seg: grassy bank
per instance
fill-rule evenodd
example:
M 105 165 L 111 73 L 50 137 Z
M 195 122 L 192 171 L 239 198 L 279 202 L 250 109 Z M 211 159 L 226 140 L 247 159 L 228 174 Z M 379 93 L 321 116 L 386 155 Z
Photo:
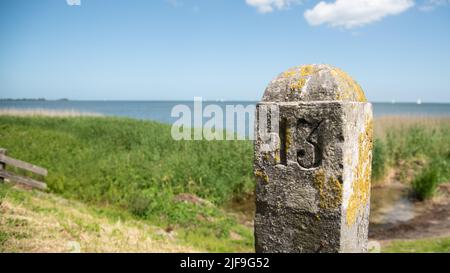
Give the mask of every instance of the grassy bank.
M 182 230 L 182 236 L 193 244 L 210 251 L 230 251 L 231 244 L 236 251 L 248 249 L 253 245 L 252 230 L 239 224 L 236 219 L 223 211 L 222 207 L 234 198 L 244 197 L 253 191 L 254 183 L 252 176 L 252 147 L 250 142 L 224 141 L 219 142 L 195 141 L 174 142 L 170 136 L 170 126 L 152 122 L 120 118 L 100 117 L 22 117 L 0 116 L 0 147 L 8 148 L 10 156 L 48 168 L 49 174 L 46 180 L 50 191 L 63 197 L 99 206 L 119 208 L 138 218 L 142 219 L 169 230 Z M 237 243 L 226 243 L 231 235 L 243 238 Z
M 161 228 L 139 220 L 124 211 L 111 208 L 100 208 L 65 199 L 49 193 L 34 192 L 11 188 L 0 184 L 0 251 L 15 252 L 191 252 L 206 251 L 206 249 L 196 248 L 181 240 L 176 232 L 168 233 Z

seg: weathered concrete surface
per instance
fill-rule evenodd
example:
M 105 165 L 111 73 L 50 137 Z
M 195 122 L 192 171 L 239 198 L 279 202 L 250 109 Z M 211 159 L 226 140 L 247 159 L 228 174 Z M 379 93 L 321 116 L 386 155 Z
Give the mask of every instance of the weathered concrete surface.
M 261 149 L 266 143 L 258 124 L 258 120 L 268 117 L 263 115 L 257 115 L 257 121 L 255 144 L 255 174 L 257 178 L 256 197 L 255 232 L 256 252 L 366 252 L 367 246 L 372 146 L 372 104 L 366 103 L 362 89 L 350 77 L 340 70 L 327 65 L 309 65 L 291 69 L 283 73 L 268 86 L 261 103 L 257 107 L 258 111 L 266 106 L 276 104 L 279 108 L 278 133 L 280 138 L 274 150 Z
M 365 102 L 367 101 L 363 91 L 359 85 L 347 74 L 341 70 L 332 66 L 320 64 L 321 65 L 307 65 L 291 68 L 281 74 L 269 84 L 263 96 L 262 102 L 275 102 L 318 101 L 342 101 Z

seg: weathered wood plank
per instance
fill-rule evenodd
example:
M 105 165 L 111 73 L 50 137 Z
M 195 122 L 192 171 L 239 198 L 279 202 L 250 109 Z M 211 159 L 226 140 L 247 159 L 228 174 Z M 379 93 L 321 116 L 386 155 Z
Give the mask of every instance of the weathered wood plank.
M 5 155 L 7 154 L 7 150 L 3 148 L 0 148 L 0 155 Z M 5 169 L 5 164 L 0 161 L 0 171 Z M 0 182 L 3 182 L 4 181 L 3 177 L 0 176 Z
M 0 153 L 0 161 L 4 164 L 11 165 L 11 166 L 26 170 L 43 176 L 47 176 L 48 172 L 45 168 L 40 167 L 23 161 L 12 158 Z
M 29 186 L 33 187 L 38 189 L 45 190 L 47 187 L 46 183 L 41 182 L 30 178 L 27 178 L 16 175 L 4 170 L 0 170 L 0 177 L 2 177 L 8 179 L 12 182 L 13 182 Z

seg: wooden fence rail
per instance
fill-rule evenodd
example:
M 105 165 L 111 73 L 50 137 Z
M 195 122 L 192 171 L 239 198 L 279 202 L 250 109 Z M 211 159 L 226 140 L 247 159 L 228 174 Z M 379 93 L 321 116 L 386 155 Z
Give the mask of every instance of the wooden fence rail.
M 0 147 L 0 182 L 7 178 L 11 182 L 16 183 L 43 190 L 45 190 L 47 187 L 46 183 L 32 179 L 32 178 L 25 177 L 14 174 L 11 172 L 6 170 L 7 165 L 11 166 L 31 172 L 37 174 L 41 176 L 47 176 L 48 172 L 45 168 L 40 167 L 23 161 L 12 158 L 7 156 L 7 150 Z

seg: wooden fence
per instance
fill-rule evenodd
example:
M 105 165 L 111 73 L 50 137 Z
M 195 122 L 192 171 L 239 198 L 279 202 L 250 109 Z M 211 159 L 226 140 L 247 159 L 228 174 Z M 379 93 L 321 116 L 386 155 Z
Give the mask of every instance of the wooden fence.
M 10 166 L 28 171 L 41 176 L 47 176 L 48 171 L 44 168 L 25 162 L 7 156 L 7 150 L 0 147 L 0 183 L 6 179 L 12 183 L 16 183 L 43 190 L 45 190 L 47 187 L 46 183 L 39 181 L 35 180 L 31 178 L 18 175 L 6 170 L 6 165 Z

